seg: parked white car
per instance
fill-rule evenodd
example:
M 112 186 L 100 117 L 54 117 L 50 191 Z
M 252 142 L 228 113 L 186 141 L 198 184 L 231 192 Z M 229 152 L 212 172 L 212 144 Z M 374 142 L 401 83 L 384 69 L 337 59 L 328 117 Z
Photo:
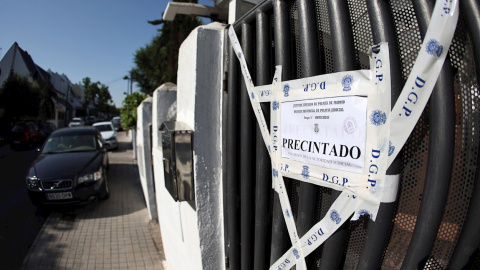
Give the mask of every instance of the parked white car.
M 118 144 L 116 132 L 111 122 L 107 121 L 105 122 L 98 122 L 93 124 L 92 126 L 99 131 L 103 139 L 107 149 L 116 149 L 118 148 Z
M 69 127 L 73 127 L 84 126 L 85 124 L 85 123 L 82 118 L 75 117 L 77 118 L 72 118 L 72 119 L 69 124 Z
M 121 117 L 113 117 L 111 121 L 114 127 L 115 131 L 119 131 L 123 130 L 121 119 Z

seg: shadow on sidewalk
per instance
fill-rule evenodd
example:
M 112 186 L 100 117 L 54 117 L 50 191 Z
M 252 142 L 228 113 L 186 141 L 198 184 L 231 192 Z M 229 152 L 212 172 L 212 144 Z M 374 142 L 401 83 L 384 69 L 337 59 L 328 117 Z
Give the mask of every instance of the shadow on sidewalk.
M 119 141 L 118 142 L 118 148 L 114 150 L 109 150 L 109 152 L 116 153 L 121 153 L 125 152 L 130 151 L 133 149 L 132 143 L 131 142 Z

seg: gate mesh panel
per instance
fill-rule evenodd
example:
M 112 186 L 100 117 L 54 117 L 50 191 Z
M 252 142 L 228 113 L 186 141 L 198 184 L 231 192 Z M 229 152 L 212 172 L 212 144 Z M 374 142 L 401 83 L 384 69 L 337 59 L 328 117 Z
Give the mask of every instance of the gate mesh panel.
M 365 1 L 357 1 L 349 0 L 348 3 L 351 18 L 352 30 L 353 31 L 357 62 L 360 69 L 369 69 L 370 65 L 369 60 L 367 53 L 369 49 L 373 44 L 373 39 L 370 25 L 370 21 Z
M 473 52 L 472 42 L 468 32 L 468 28 L 461 14 L 448 56 L 451 62 L 454 81 L 455 109 L 455 136 L 453 170 L 446 206 L 434 245 L 424 269 L 446 269 L 456 245 L 466 217 L 472 193 L 477 164 L 477 158 L 479 139 L 480 119 L 478 107 L 479 95 Z M 427 165 L 429 138 L 429 105 L 424 112 L 403 149 L 403 175 L 398 200 L 398 204 L 392 224 L 392 232 L 383 256 L 382 269 L 400 269 L 412 237 L 421 203 Z M 415 13 L 412 4 L 412 0 L 390 0 L 389 4 L 395 26 L 397 40 L 401 58 L 402 78 L 404 83 L 413 67 L 422 43 Z M 368 51 L 373 42 L 369 16 L 365 0 L 348 0 L 351 24 L 353 31 L 357 68 L 369 69 Z M 316 26 L 322 73 L 333 73 L 332 39 L 329 25 L 327 4 L 326 0 L 315 0 Z M 345 245 L 343 269 L 355 269 L 362 251 L 368 224 L 366 217 L 361 217 L 358 221 L 348 222 L 349 234 Z M 290 12 L 289 18 L 292 62 L 292 78 L 301 78 L 302 71 L 301 67 L 302 61 L 312 61 L 308 59 L 301 59 L 300 42 L 299 34 L 298 13 L 296 1 L 288 1 Z M 316 221 L 322 220 L 330 206 L 331 190 L 320 186 L 317 204 Z M 299 188 L 299 181 L 285 178 L 293 213 L 296 220 L 298 210 Z M 319 266 L 321 261 L 321 247 L 312 255 Z M 480 268 L 480 255 L 476 254 L 473 268 Z M 272 26 L 274 21 L 272 16 Z
M 404 148 L 404 167 L 398 206 L 397 213 L 393 221 L 394 225 L 390 241 L 386 251 L 382 267 L 385 269 L 392 269 L 399 268 L 407 251 L 410 240 L 415 226 L 416 216 L 419 210 L 425 175 L 428 147 L 428 124 L 424 118 L 428 113 L 428 105 Z M 412 69 L 422 42 L 416 18 L 411 1 L 391 1 L 391 8 L 395 25 L 398 43 L 401 57 L 403 82 L 405 81 Z
M 449 52 L 454 74 L 455 105 L 456 117 L 455 144 L 453 169 L 447 202 L 435 243 L 424 269 L 446 269 L 449 260 L 453 252 L 467 214 L 476 169 L 478 140 L 478 111 L 476 103 L 478 99 L 478 90 L 475 80 L 475 66 L 472 53 L 471 43 L 468 39 L 464 22 L 461 15 L 460 17 L 455 36 Z M 396 216 L 394 222 L 394 228 L 384 259 L 383 268 L 388 269 L 400 268 L 413 232 L 422 197 L 427 161 L 429 135 L 428 126 L 428 106 L 404 148 L 403 157 L 404 173 Z M 405 8 L 412 5 L 409 1 L 391 1 L 402 58 L 403 77 L 405 81 L 412 68 L 421 43 L 417 25 L 409 28 L 408 24 L 412 25 L 416 21 L 413 8 Z
M 464 17 L 460 16 L 454 39 L 449 51 L 449 56 L 454 72 L 454 81 L 456 120 L 454 161 L 451 182 L 446 207 L 443 215 L 442 222 L 434 247 L 431 253 L 431 260 L 427 263 L 426 268 L 433 269 L 443 269 L 447 266 L 454 249 L 463 225 L 465 221 L 473 187 L 476 169 L 479 138 L 479 120 L 478 101 L 479 97 L 478 86 L 476 82 L 476 69 L 473 58 L 471 41 L 468 39 Z
M 455 101 L 456 119 L 454 165 L 446 208 L 431 255 L 425 267 L 429 269 L 446 269 L 465 220 L 471 195 L 476 168 L 478 145 L 478 125 L 479 119 L 477 105 L 479 96 L 473 60 L 472 46 L 461 15 L 454 40 L 449 52 L 454 72 L 455 86 Z M 404 148 L 403 155 L 403 178 L 390 240 L 384 255 L 382 269 L 399 269 L 406 253 L 415 225 L 421 201 L 427 164 L 429 134 L 428 105 Z M 408 0 L 390 1 L 401 58 L 403 82 L 405 82 L 412 69 L 422 42 L 412 2 Z M 373 42 L 369 17 L 365 1 L 357 0 L 348 0 L 355 45 L 357 66 L 364 69 L 369 69 L 368 51 Z M 319 47 L 324 73 L 333 73 L 333 60 L 331 38 L 326 0 L 315 0 Z M 360 220 L 349 223 L 349 235 L 344 257 L 344 269 L 355 269 L 361 252 L 366 234 L 367 221 L 363 216 Z M 291 36 L 295 38 L 296 76 L 301 77 L 301 59 L 299 49 L 298 20 L 297 4 L 291 1 Z M 324 217 L 330 204 L 330 190 L 321 187 L 317 209 L 317 221 Z M 320 252 L 316 252 L 317 266 L 321 263 Z M 296 207 L 299 199 L 294 202 Z

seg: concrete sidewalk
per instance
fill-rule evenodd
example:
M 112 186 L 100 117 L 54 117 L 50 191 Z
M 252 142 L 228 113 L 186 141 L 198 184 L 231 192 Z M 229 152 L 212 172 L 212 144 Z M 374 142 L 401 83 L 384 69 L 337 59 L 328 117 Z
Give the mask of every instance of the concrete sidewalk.
M 22 269 L 163 269 L 164 257 L 162 248 L 158 223 L 150 220 L 148 214 L 139 178 L 137 166 L 134 160 L 130 140 L 122 131 L 118 134 L 119 144 L 119 150 L 109 152 L 110 169 L 108 173 L 108 177 L 110 192 L 110 199 L 64 212 L 52 212 L 45 222 L 31 247 L 23 263 Z

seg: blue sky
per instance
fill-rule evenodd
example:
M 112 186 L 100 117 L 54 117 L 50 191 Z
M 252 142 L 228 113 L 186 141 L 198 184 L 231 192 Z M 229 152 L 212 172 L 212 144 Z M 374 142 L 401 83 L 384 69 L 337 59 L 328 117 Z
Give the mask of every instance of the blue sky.
M 24 50 L 30 54 L 36 64 L 44 69 L 67 75 L 73 83 L 81 83 L 82 79 L 87 76 L 108 86 L 115 104 L 120 107 L 127 89 L 127 81 L 122 79 L 134 65 L 133 59 L 136 50 L 148 44 L 157 33 L 157 27 L 147 23 L 148 20 L 160 19 L 167 5 L 168 0 L 34 0 L 3 0 L 0 4 L 0 60 L 15 41 Z M 207 5 L 213 5 L 213 1 L 203 0 L 198 2 Z

